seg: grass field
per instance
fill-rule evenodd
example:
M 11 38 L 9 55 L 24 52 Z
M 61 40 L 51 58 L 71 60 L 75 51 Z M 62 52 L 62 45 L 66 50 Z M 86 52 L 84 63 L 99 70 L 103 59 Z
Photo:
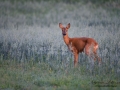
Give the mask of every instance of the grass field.
M 1 65 L 0 68 L 0 89 L 3 90 L 42 90 L 74 90 L 72 89 L 78 90 L 82 89 L 89 90 L 94 90 L 92 89 L 99 90 L 103 89 L 108 90 L 119 90 L 120 88 L 120 84 L 119 79 L 120 79 L 119 75 L 116 75 L 113 69 L 112 73 L 111 71 L 110 73 L 108 68 L 101 69 L 106 71 L 107 72 L 100 71 L 102 70 L 96 66 L 95 66 L 93 71 L 87 70 L 86 67 L 82 66 L 77 67 L 79 68 L 74 68 L 69 65 L 70 66 L 65 67 L 61 67 L 61 65 L 53 65 L 56 67 L 51 67 L 49 64 L 45 63 L 36 63 L 30 60 L 29 62 L 23 63 L 19 63 L 13 60 L 8 60 L 4 61 L 1 61 L 0 64 Z
M 23 0 L 19 1 L 15 0 L 1 0 L 0 3 L 0 90 L 74 90 L 72 89 L 79 90 L 119 90 L 120 88 L 120 27 L 120 1 L 116 0 L 99 0 L 101 1 L 93 0 L 60 0 L 62 1 L 56 0 L 45 0 L 47 1 L 39 0 Z M 63 23 L 65 25 L 71 22 L 71 26 L 69 30 L 69 37 L 81 37 L 85 36 L 94 38 L 99 44 L 99 48 L 98 53 L 102 60 L 102 64 L 99 66 L 97 60 L 95 63 L 88 57 L 83 53 L 79 55 L 79 63 L 77 68 L 74 68 L 73 63 L 73 56 L 64 43 L 62 36 L 62 33 L 59 27 L 59 23 Z

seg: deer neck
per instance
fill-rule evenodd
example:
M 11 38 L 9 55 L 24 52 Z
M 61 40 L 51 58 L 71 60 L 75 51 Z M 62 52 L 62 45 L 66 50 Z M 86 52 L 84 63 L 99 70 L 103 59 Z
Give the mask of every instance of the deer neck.
M 63 37 L 64 41 L 67 46 L 69 45 L 69 41 L 70 39 L 68 35 L 68 32 L 65 36 L 64 34 Z

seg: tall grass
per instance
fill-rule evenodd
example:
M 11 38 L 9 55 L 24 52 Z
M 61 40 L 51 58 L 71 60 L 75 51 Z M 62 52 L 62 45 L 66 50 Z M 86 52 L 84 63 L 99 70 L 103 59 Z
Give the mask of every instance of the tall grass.
M 41 1 L 43 2 L 31 1 L 27 1 L 23 3 L 15 1 L 14 5 L 11 1 L 1 1 L 0 6 L 0 23 L 0 64 L 1 70 L 0 68 L 1 84 L 0 89 L 11 88 L 15 87 L 15 89 L 26 89 L 31 90 L 28 88 L 35 88 L 39 90 L 38 88 L 44 89 L 73 89 L 86 88 L 91 89 L 93 84 L 89 84 L 93 81 L 101 81 L 105 82 L 112 81 L 119 82 L 120 78 L 119 76 L 120 74 L 120 42 L 119 40 L 120 36 L 120 30 L 119 7 L 110 9 L 109 7 L 100 7 L 102 6 L 97 7 L 92 3 L 83 4 L 80 2 L 73 4 L 66 3 L 62 2 L 56 3 Z M 59 22 L 63 23 L 65 25 L 71 22 L 71 27 L 69 31 L 69 37 L 81 37 L 85 36 L 94 38 L 99 44 L 99 49 L 98 53 L 102 60 L 101 66 L 99 66 L 97 61 L 93 64 L 89 57 L 85 56 L 85 53 L 80 54 L 79 63 L 79 67 L 76 69 L 73 68 L 73 55 L 68 49 L 63 40 L 61 31 L 58 26 Z M 115 9 L 116 11 L 112 10 Z M 87 87 L 85 86 L 90 85 Z

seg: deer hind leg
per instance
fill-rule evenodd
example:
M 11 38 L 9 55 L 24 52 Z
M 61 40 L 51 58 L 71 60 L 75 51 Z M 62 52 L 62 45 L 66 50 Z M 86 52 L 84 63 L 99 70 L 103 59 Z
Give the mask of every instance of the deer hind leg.
M 96 58 L 99 62 L 100 64 L 101 62 L 101 60 L 97 54 L 98 45 L 94 46 L 89 45 L 88 43 L 85 47 L 85 51 L 86 55 L 87 55 L 92 58 L 93 58 L 95 62 Z
M 94 48 L 93 52 L 94 54 L 94 60 L 96 60 L 97 59 L 99 63 L 101 63 L 101 59 L 97 54 L 98 45 L 97 44 Z
M 94 50 L 92 45 L 91 44 L 87 44 L 85 47 L 85 54 L 91 58 L 91 59 L 95 61 L 97 56 L 97 55 L 94 54 L 93 50 Z
M 85 47 L 85 54 L 90 57 L 93 58 L 93 56 L 90 50 L 90 45 L 88 43 Z

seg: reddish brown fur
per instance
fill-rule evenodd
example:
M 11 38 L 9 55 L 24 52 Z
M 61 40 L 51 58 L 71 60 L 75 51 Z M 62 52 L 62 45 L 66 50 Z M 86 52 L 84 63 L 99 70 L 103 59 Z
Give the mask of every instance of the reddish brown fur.
M 74 56 L 74 66 L 76 66 L 78 62 L 78 57 L 79 53 L 83 52 L 87 53 L 85 54 L 91 57 L 95 59 L 94 60 L 98 59 L 100 63 L 101 60 L 98 56 L 97 54 L 98 44 L 93 38 L 84 37 L 76 38 L 69 38 L 68 33 L 69 32 L 67 32 L 70 27 L 70 22 L 66 27 L 62 27 L 64 26 L 60 23 L 59 22 L 59 26 L 62 30 L 63 38 L 65 43 L 72 52 L 73 52 Z M 90 51 L 91 49 L 92 53 Z M 93 56 L 92 54 L 93 52 Z

